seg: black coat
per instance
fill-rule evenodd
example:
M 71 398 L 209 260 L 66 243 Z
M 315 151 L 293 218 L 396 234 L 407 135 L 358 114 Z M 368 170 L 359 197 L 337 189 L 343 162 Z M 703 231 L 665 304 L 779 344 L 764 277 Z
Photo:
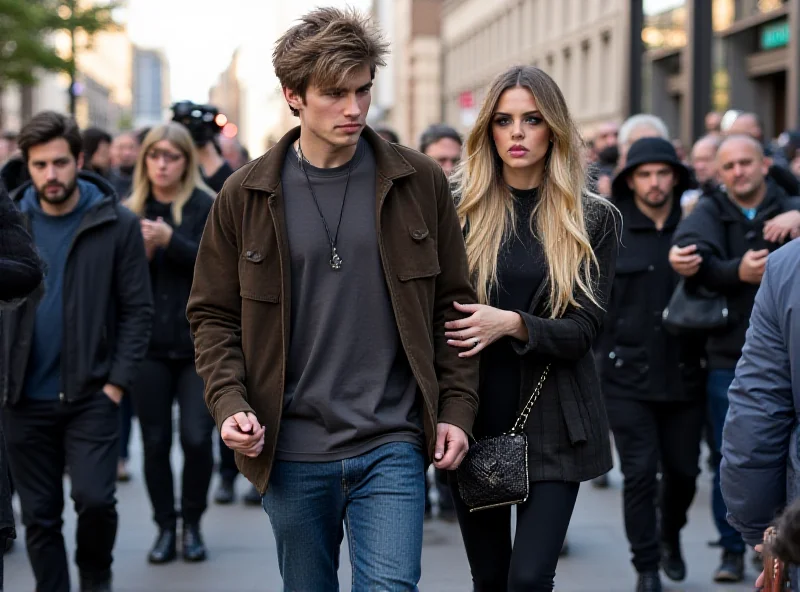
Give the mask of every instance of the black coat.
M 600 333 L 611 287 L 618 247 L 618 219 L 612 208 L 595 201 L 586 201 L 587 227 L 600 272 L 595 274 L 598 305 L 582 294 L 576 296 L 580 307 L 570 306 L 561 318 L 551 320 L 547 311 L 548 295 L 548 281 L 543 281 L 528 311 L 519 311 L 528 330 L 528 343 L 516 343 L 513 348 L 522 356 L 520 406 L 527 402 L 547 363 L 552 363 L 550 373 L 544 384 L 541 396 L 531 412 L 525 431 L 529 442 L 529 469 L 531 481 L 545 481 L 549 480 L 579 482 L 590 480 L 609 471 L 612 466 L 608 421 L 598 379 L 592 348 Z
M 14 306 L 13 301 L 26 297 L 40 285 L 43 277 L 42 267 L 31 238 L 25 227 L 23 218 L 7 194 L 1 181 L 0 184 L 0 326 L 5 313 L 4 308 Z M 12 507 L 12 494 L 9 481 L 9 474 L 2 422 L 0 422 L 0 545 L 4 544 L 7 537 L 15 538 L 15 522 Z M 5 385 L 7 376 L 4 371 L 0 371 L 0 385 Z
M 744 283 L 739 279 L 738 270 L 743 255 L 749 250 L 767 249 L 772 252 L 783 245 L 766 241 L 763 236 L 763 227 L 767 221 L 787 211 L 800 210 L 800 197 L 790 197 L 774 181 L 767 179 L 767 196 L 758 208 L 754 220 L 749 220 L 721 188 L 716 191 L 703 194 L 691 214 L 679 224 L 672 241 L 679 246 L 696 245 L 703 260 L 699 273 L 689 280 L 708 289 L 726 295 L 729 313 L 728 327 L 709 336 L 707 347 L 710 369 L 734 369 L 740 357 L 758 286 Z
M 145 217 L 153 220 L 163 213 L 163 220 L 174 228 L 172 237 L 167 247 L 157 251 L 149 265 L 155 312 L 155 319 L 149 349 L 149 356 L 173 359 L 194 359 L 194 348 L 186 313 L 187 304 L 192 285 L 195 263 L 200 240 L 214 199 L 203 190 L 195 189 L 183 208 L 181 224 L 176 227 L 170 209 L 165 206 L 160 207 L 151 197 L 146 204 Z
M 86 212 L 74 237 L 66 265 L 64 279 L 64 324 L 61 363 L 62 367 L 60 400 L 73 401 L 97 394 L 107 382 L 126 390 L 130 389 L 147 348 L 152 322 L 152 305 L 149 276 L 140 225 L 135 215 L 118 203 L 112 188 L 101 177 L 81 171 L 80 178 L 95 184 L 106 195 L 101 201 Z M 22 396 L 26 369 L 32 343 L 35 314 L 43 289 L 41 285 L 33 294 L 24 300 L 20 306 L 4 313 L 0 327 L 0 375 L 9 377 L 1 384 L 0 404 L 14 406 Z M 13 196 L 22 197 L 28 185 L 22 185 Z
M 603 392 L 606 397 L 656 401 L 674 401 L 692 399 L 703 394 L 703 375 L 701 367 L 703 341 L 672 336 L 662 327 L 662 315 L 678 282 L 678 276 L 671 268 L 668 261 L 673 235 L 681 218 L 681 207 L 676 199 L 669 217 L 661 230 L 657 229 L 653 221 L 640 211 L 632 197 L 616 200 L 623 222 L 620 250 L 616 263 L 616 271 L 603 333 L 597 347 Z
M 31 293 L 40 283 L 43 277 L 41 262 L 36 252 L 32 239 L 25 226 L 24 220 L 0 182 L 0 303 L 23 298 Z

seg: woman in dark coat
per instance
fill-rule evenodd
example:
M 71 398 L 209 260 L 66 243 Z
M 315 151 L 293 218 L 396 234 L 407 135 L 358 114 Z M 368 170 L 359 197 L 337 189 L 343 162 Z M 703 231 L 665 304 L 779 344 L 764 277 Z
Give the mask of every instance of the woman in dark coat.
M 140 217 L 146 252 L 150 262 L 150 274 L 155 306 L 155 322 L 147 355 L 132 390 L 133 402 L 142 432 L 145 479 L 159 533 L 147 558 L 151 564 L 164 564 L 177 558 L 178 522 L 182 522 L 181 551 L 184 560 L 194 562 L 205 561 L 207 553 L 199 525 L 207 507 L 207 496 L 213 470 L 213 421 L 204 402 L 202 380 L 196 373 L 193 346 L 186 313 L 199 243 L 214 198 L 200 178 L 195 147 L 188 130 L 179 123 L 172 122 L 152 128 L 144 139 L 135 170 L 132 194 L 126 205 Z M 170 456 L 172 441 L 172 411 L 175 400 L 180 408 L 180 442 L 184 455 L 180 506 L 177 510 Z
M 448 324 L 449 345 L 463 349 L 462 356 L 481 354 L 480 406 L 473 432 L 476 440 L 509 431 L 549 364 L 549 371 L 525 429 L 528 438 L 530 489 L 528 500 L 517 507 L 517 529 L 512 550 L 509 506 L 470 513 L 455 489 L 457 510 L 476 591 L 551 592 L 557 563 L 581 483 L 606 473 L 612 466 L 607 421 L 591 348 L 600 330 L 611 283 L 617 249 L 616 211 L 606 200 L 586 194 L 581 141 L 562 94 L 553 80 L 538 68 L 520 66 L 504 72 L 493 81 L 466 145 L 466 159 L 455 179 L 459 215 L 466 234 L 467 258 L 481 304 L 455 307 L 467 317 Z

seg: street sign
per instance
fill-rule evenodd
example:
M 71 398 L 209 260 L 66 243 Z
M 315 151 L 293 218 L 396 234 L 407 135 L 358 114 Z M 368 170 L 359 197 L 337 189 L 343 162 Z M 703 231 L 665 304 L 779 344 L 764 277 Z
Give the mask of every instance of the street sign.
M 766 24 L 761 27 L 760 34 L 760 46 L 762 50 L 771 50 L 789 45 L 790 35 L 790 29 L 788 19 L 784 19 Z
M 462 91 L 459 96 L 459 102 L 461 109 L 470 109 L 474 107 L 474 99 L 472 91 Z

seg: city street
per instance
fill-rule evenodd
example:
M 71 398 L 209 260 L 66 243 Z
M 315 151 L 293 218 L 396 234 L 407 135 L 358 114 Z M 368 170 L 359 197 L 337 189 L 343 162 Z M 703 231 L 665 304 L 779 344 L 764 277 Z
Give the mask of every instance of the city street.
M 141 472 L 141 449 L 138 437 L 131 442 L 133 481 L 121 485 L 118 490 L 120 525 L 115 552 L 115 592 L 280 592 L 280 581 L 269 521 L 261 509 L 237 504 L 229 507 L 211 506 L 203 524 L 210 557 L 205 564 L 189 565 L 179 561 L 166 566 L 149 566 L 144 559 L 155 534 Z M 621 516 L 621 475 L 615 470 L 610 489 L 599 491 L 586 484 L 581 491 L 569 535 L 571 554 L 560 561 L 556 586 L 557 592 L 613 592 L 634 590 L 635 578 L 629 563 Z M 742 592 L 751 590 L 756 571 L 748 561 L 748 582 L 738 586 L 713 585 L 710 578 L 719 558 L 718 551 L 707 546 L 714 533 L 708 502 L 709 475 L 704 474 L 699 482 L 701 488 L 693 508 L 689 526 L 684 532 L 684 550 L 688 565 L 688 580 L 679 585 L 668 583 L 665 590 L 692 592 Z M 471 589 L 467 562 L 457 525 L 434 521 L 426 525 L 421 590 L 435 592 L 466 592 Z M 31 592 L 34 585 L 24 548 L 24 535 L 22 529 L 13 551 L 5 557 L 6 590 L 10 592 Z M 74 515 L 69 501 L 64 535 L 71 553 L 74 548 Z M 343 590 L 349 590 L 350 573 L 343 544 L 343 564 L 340 576 Z M 239 493 L 244 493 L 246 484 L 241 476 L 238 481 Z M 178 467 L 179 455 L 175 452 L 173 465 Z M 73 585 L 77 586 L 74 570 Z

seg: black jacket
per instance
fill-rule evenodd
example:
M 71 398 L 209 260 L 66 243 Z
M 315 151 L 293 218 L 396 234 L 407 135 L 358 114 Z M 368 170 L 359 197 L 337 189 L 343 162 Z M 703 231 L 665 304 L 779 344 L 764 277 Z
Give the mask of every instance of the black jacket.
M 608 421 L 598 379 L 592 348 L 600 333 L 613 279 L 617 252 L 619 223 L 612 208 L 595 201 L 587 201 L 586 216 L 591 243 L 599 265 L 599 273 L 595 273 L 597 305 L 581 293 L 577 298 L 580 308 L 572 306 L 559 319 L 550 319 L 546 309 L 549 298 L 548 281 L 544 281 L 532 300 L 529 311 L 519 311 L 528 330 L 529 339 L 527 343 L 514 342 L 514 348 L 521 357 L 521 379 L 520 406 L 527 402 L 547 363 L 552 363 L 550 373 L 543 386 L 541 396 L 534 406 L 525 430 L 529 444 L 529 472 L 531 481 L 561 481 L 582 482 L 604 474 L 612 468 Z
M 195 189 L 182 211 L 182 220 L 180 226 L 175 226 L 169 207 L 159 204 L 150 197 L 146 205 L 145 217 L 152 220 L 160 216 L 173 228 L 173 234 L 167 248 L 158 250 L 150 263 L 150 273 L 155 311 L 155 321 L 149 347 L 149 356 L 176 359 L 194 359 L 194 347 L 186 313 L 187 304 L 193 281 L 194 267 L 200 240 L 214 199 L 203 190 Z
M 681 218 L 681 207 L 676 199 L 669 217 L 661 230 L 656 229 L 655 224 L 639 210 L 632 197 L 615 200 L 622 216 L 623 224 L 620 249 L 616 264 L 616 271 L 604 328 L 598 347 L 600 370 L 604 395 L 608 397 L 655 401 L 672 401 L 692 399 L 703 394 L 703 382 L 701 364 L 703 342 L 670 335 L 662 326 L 662 314 L 678 282 L 678 276 L 670 267 L 668 257 L 673 235 Z
M 2 182 L 0 182 L 0 324 L 5 313 L 4 306 L 14 306 L 13 301 L 26 297 L 41 284 L 43 276 L 41 262 L 36 252 L 30 235 L 25 228 L 24 221 L 6 192 Z M 9 481 L 9 474 L 2 422 L 0 422 L 0 545 L 4 544 L 7 538 L 16 538 L 15 523 L 12 507 L 12 493 Z M 0 374 L 0 384 L 5 384 L 5 374 Z
M 767 249 L 772 252 L 783 245 L 766 241 L 763 236 L 763 227 L 767 221 L 787 211 L 800 210 L 800 197 L 790 197 L 774 181 L 767 179 L 767 196 L 759 207 L 753 221 L 748 219 L 722 188 L 702 195 L 692 213 L 681 222 L 674 236 L 673 243 L 679 246 L 696 245 L 703 260 L 700 271 L 689 281 L 726 296 L 729 313 L 729 323 L 726 329 L 709 335 L 707 350 L 710 369 L 734 369 L 740 357 L 758 286 L 745 283 L 739 279 L 738 271 L 743 255 L 749 250 Z
M 129 391 L 146 351 L 151 329 L 153 309 L 144 246 L 138 218 L 118 202 L 111 186 L 101 178 L 90 173 L 80 172 L 80 179 L 94 183 L 105 194 L 104 199 L 85 214 L 76 233 L 67 260 L 64 279 L 64 326 L 61 359 L 62 401 L 73 401 L 98 393 L 107 382 Z M 12 406 L 17 404 L 22 396 L 26 368 L 30 353 L 36 308 L 43 291 L 42 285 L 18 307 L 5 313 L 0 324 L 0 377 L 7 376 L 0 391 L 0 404 Z M 11 198 L 20 199 L 28 184 L 20 187 Z
M 29 295 L 41 282 L 43 275 L 40 261 L 35 249 L 31 236 L 27 231 L 22 217 L 0 182 L 0 303 L 15 300 Z

